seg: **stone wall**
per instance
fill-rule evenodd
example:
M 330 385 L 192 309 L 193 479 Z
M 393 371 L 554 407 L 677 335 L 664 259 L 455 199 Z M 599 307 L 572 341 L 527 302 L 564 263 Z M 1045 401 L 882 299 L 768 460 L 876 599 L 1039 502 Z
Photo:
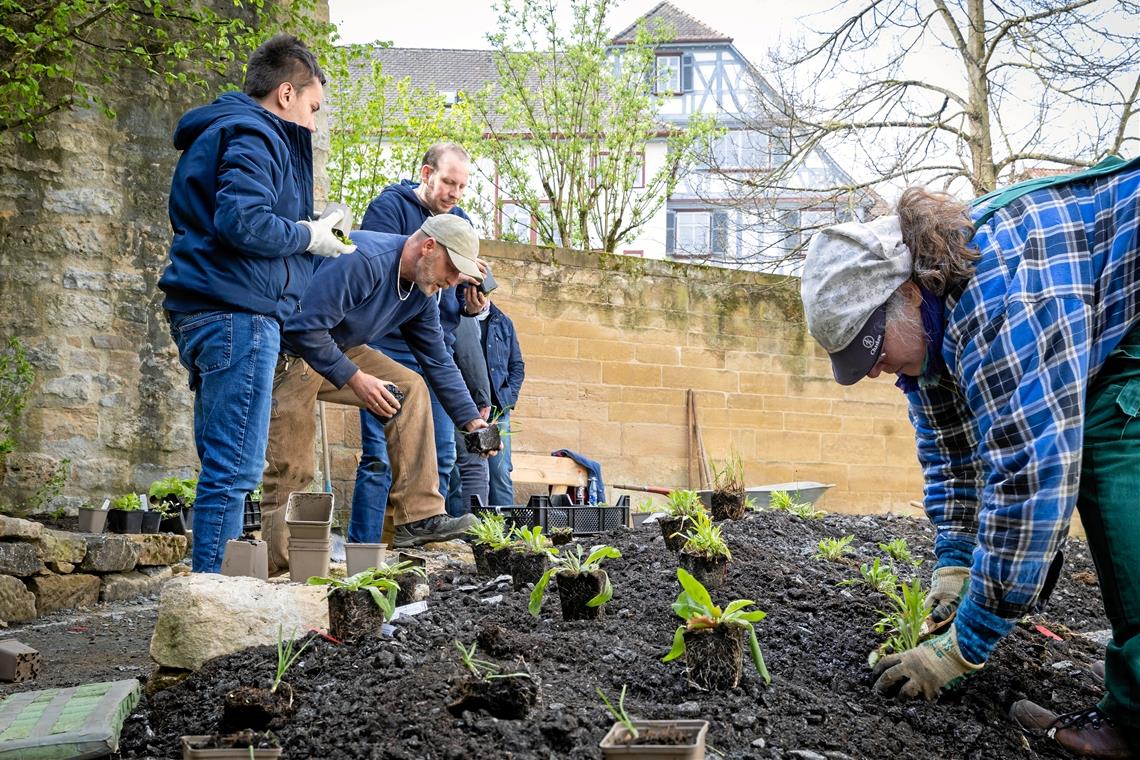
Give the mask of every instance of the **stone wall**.
M 913 512 L 907 502 L 921 498 L 921 477 L 903 396 L 889 380 L 866 381 L 845 389 L 832 380 L 829 361 L 804 327 L 797 280 L 627 257 L 598 255 L 484 241 L 481 253 L 492 261 L 500 286 L 495 299 L 517 325 L 527 374 L 512 425 L 514 450 L 547 454 L 568 447 L 601 462 L 606 482 L 673 487 L 689 486 L 686 389 L 694 389 L 706 452 L 718 465 L 733 445 L 744 459 L 748 484 L 811 480 L 836 484 L 820 504 L 831 510 Z M 326 405 L 334 484 L 341 504 L 349 503 L 360 441 L 357 411 Z

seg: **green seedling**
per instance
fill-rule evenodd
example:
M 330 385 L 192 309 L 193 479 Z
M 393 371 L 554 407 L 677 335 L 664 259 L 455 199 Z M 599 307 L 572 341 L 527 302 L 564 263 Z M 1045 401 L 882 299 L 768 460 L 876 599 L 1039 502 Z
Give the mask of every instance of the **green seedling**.
M 733 446 L 721 469 L 713 467 L 714 491 L 739 493 L 744 491 L 744 469 L 742 458 Z
M 552 547 L 550 539 L 542 534 L 543 530 L 541 526 L 516 527 L 510 534 L 514 539 L 511 545 L 525 553 L 546 554 L 552 557 L 557 556 L 558 550 Z
M 898 538 L 886 543 L 879 543 L 878 547 L 892 559 L 901 564 L 910 565 L 917 567 L 921 564 L 922 560 L 913 557 L 904 538 Z
M 622 557 L 620 551 L 607 545 L 600 545 L 593 548 L 588 556 L 583 560 L 582 546 L 576 544 L 574 553 L 568 552 L 553 558 L 551 567 L 547 569 L 535 586 L 530 596 L 528 610 L 533 616 L 538 617 L 544 598 L 546 589 L 552 577 L 556 574 L 580 575 L 597 571 L 602 573 L 604 580 L 602 591 L 587 602 L 588 607 L 600 607 L 612 598 L 613 591 L 608 574 L 599 567 L 605 559 L 614 559 Z
M 492 549 L 499 549 L 509 544 L 508 532 L 506 526 L 506 519 L 505 515 L 485 514 L 476 518 L 466 532 L 473 537 L 475 544 L 485 545 Z
M 764 662 L 753 624 L 766 618 L 766 613 L 759 610 L 746 612 L 745 608 L 755 605 L 752 600 L 733 600 L 723 610 L 714 604 L 706 587 L 681 567 L 676 572 L 683 590 L 672 605 L 673 612 L 685 621 L 675 632 L 672 648 L 662 661 L 667 662 L 675 659 L 686 653 L 685 632 L 712 629 L 722 626 L 734 626 L 747 629 L 750 653 L 756 669 L 767 685 L 771 679 Z
M 818 553 L 814 555 L 815 559 L 837 560 L 846 554 L 850 553 L 850 547 L 854 539 L 854 535 L 847 535 L 837 539 L 825 538 L 820 540 L 818 544 Z
M 277 659 L 276 674 L 269 693 L 275 693 L 282 682 L 284 675 L 300 656 L 313 640 L 310 636 L 298 649 L 293 649 L 296 645 L 296 628 L 287 640 L 283 637 L 283 629 L 279 625 L 277 636 Z
M 141 503 L 138 494 L 130 493 L 115 498 L 111 503 L 110 508 L 123 511 L 135 511 L 141 509 Z
M 596 692 L 599 696 L 615 720 L 625 728 L 628 733 L 630 742 L 638 738 L 639 734 L 633 722 L 624 709 L 624 698 L 626 694 L 626 685 L 623 683 L 619 697 L 618 704 L 616 709 L 611 703 L 600 687 L 596 687 Z
M 722 529 L 714 524 L 709 514 L 702 511 L 689 522 L 690 530 L 685 534 L 686 542 L 682 550 L 690 554 L 700 555 L 710 560 L 721 557 L 731 561 L 731 553 L 722 536 Z
M 812 520 L 822 518 L 826 513 L 820 510 L 815 509 L 811 504 L 805 503 L 798 503 L 789 510 L 791 514 L 806 520 Z
M 889 566 L 881 564 L 879 558 L 875 558 L 870 565 L 860 564 L 860 577 L 850 579 L 840 582 L 838 586 L 853 586 L 863 584 L 878 592 L 887 594 L 893 591 L 898 584 L 898 577 Z
M 814 509 L 812 505 L 798 500 L 798 491 L 794 496 L 786 491 L 777 491 L 771 492 L 769 506 L 773 510 L 788 512 L 805 519 L 814 519 L 822 516 L 824 512 Z
M 763 508 L 755 497 L 751 496 L 745 496 L 745 510 L 752 512 L 759 512 L 763 511 Z
M 919 579 L 913 579 L 910 584 L 899 584 L 896 591 L 887 591 L 887 596 L 891 603 L 891 609 L 877 611 L 883 617 L 875 623 L 874 630 L 880 634 L 887 634 L 888 638 L 868 657 L 868 664 L 873 667 L 883 656 L 892 652 L 902 652 L 918 646 L 923 634 L 923 625 L 931 609 L 925 605 L 925 592 Z
M 148 497 L 157 507 L 161 511 L 166 514 L 173 509 L 168 498 L 173 497 L 179 500 L 187 507 L 191 507 L 194 503 L 196 495 L 197 478 L 180 478 L 176 476 L 171 476 L 152 483 L 148 491 Z
M 704 507 L 700 497 L 694 490 L 676 490 L 669 493 L 665 506 L 666 510 L 671 517 L 678 518 L 692 519 L 697 515 L 704 512 Z
M 399 586 L 390 573 L 392 569 L 385 566 L 387 571 L 382 571 L 378 568 L 371 568 L 344 579 L 314 576 L 308 579 L 308 585 L 329 585 L 328 596 L 336 589 L 347 591 L 368 591 L 375 604 L 381 609 L 385 620 L 390 620 L 394 614 Z M 414 570 L 409 570 L 404 572 L 414 572 Z M 402 565 L 412 563 L 398 563 Z
M 394 580 L 403 575 L 410 574 L 415 575 L 423 579 L 427 579 L 427 573 L 426 568 L 410 561 L 403 561 L 389 564 L 382 564 L 376 568 L 372 568 L 373 577 L 380 579 Z
M 454 640 L 454 644 L 459 651 L 463 665 L 479 680 L 489 680 L 503 678 L 521 677 L 532 678 L 528 672 L 522 671 L 503 673 L 501 666 L 493 662 L 475 657 L 477 646 L 476 642 L 472 642 L 469 648 L 464 646 L 459 640 Z

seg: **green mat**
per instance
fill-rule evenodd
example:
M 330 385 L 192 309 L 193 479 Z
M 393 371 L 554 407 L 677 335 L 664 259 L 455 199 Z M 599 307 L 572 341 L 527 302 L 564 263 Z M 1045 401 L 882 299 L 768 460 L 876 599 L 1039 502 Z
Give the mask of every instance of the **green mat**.
M 39 690 L 12 694 L 0 701 L 0 760 L 73 760 L 102 757 L 117 751 L 120 731 L 126 718 L 138 703 L 140 696 L 140 685 L 136 679 L 90 684 L 69 688 Z

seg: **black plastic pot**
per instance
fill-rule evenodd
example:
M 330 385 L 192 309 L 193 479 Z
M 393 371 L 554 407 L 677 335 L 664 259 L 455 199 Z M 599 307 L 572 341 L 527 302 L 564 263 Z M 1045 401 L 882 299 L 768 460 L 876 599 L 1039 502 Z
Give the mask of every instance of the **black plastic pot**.
M 468 453 L 477 454 L 483 454 L 498 450 L 501 445 L 501 437 L 498 425 L 491 425 L 487 427 L 464 433 L 464 443 Z
M 142 516 L 140 531 L 145 534 L 157 534 L 160 529 L 160 525 L 163 517 L 162 513 L 152 510 L 141 512 Z
M 261 501 L 252 499 L 251 495 L 247 494 L 245 498 L 243 517 L 243 534 L 249 533 L 253 531 L 261 529 Z
M 130 510 L 110 509 L 107 514 L 106 531 L 113 533 L 126 534 L 136 534 L 141 532 L 144 512 L 140 510 Z
M 162 517 L 159 528 L 159 532 L 164 533 L 169 533 L 177 535 L 185 535 L 186 528 L 182 511 L 177 511 L 170 515 Z

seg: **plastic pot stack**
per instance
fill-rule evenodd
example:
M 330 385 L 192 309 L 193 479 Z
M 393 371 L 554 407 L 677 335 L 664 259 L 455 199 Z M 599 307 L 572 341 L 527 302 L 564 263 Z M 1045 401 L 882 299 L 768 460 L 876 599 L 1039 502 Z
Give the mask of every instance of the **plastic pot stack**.
M 286 524 L 289 532 L 288 549 L 291 581 L 304 582 L 313 576 L 328 576 L 329 566 L 331 521 L 334 506 L 333 495 L 329 493 L 294 492 L 289 496 L 286 508 Z

